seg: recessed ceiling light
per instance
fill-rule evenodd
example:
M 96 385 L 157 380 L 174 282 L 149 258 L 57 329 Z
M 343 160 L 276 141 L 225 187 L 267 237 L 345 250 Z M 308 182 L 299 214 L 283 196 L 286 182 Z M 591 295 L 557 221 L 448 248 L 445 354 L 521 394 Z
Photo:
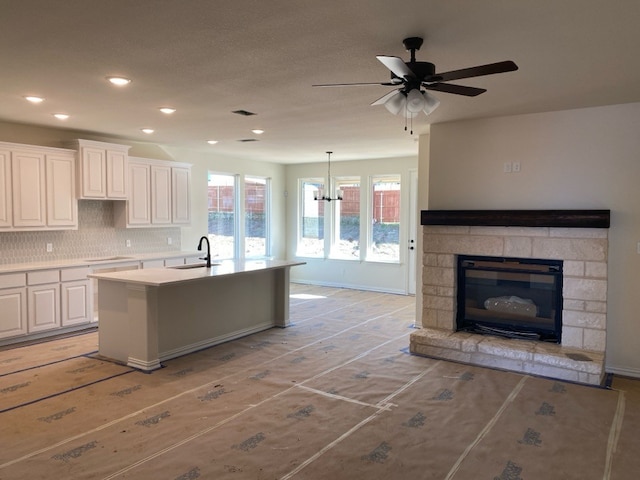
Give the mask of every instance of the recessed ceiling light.
M 52 115 L 59 120 L 66 120 L 70 117 L 69 116 L 68 114 L 60 113 L 56 113 Z
M 106 77 L 108 81 L 117 86 L 123 86 L 127 85 L 132 82 L 131 81 L 130 79 L 124 77 L 114 76 L 110 76 Z
M 32 103 L 40 103 L 44 101 L 44 99 L 43 97 L 33 96 L 25 96 L 24 98 L 28 101 Z
M 264 133 L 264 130 L 260 129 L 254 129 L 251 131 L 255 134 L 259 135 Z
M 216 140 L 208 140 L 207 143 L 213 145 L 218 143 L 218 141 Z
M 146 134 L 150 134 L 154 133 L 154 129 L 148 128 L 145 128 L 141 129 L 142 132 Z
M 176 110 L 175 108 L 167 107 L 160 107 L 159 109 L 162 113 L 167 114 L 171 114 L 175 112 Z

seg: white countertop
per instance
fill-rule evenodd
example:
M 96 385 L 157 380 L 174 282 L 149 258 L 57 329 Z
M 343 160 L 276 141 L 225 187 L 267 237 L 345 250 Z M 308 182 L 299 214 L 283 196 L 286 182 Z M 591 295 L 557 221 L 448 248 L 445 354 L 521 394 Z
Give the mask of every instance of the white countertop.
M 245 274 L 253 272 L 285 268 L 302 264 L 306 262 L 278 260 L 226 260 L 217 262 L 213 260 L 211 268 L 202 267 L 196 268 L 177 268 L 173 267 L 141 269 L 99 274 L 90 274 L 89 277 L 98 279 L 151 286 L 160 286 L 224 276 L 229 275 Z
M 25 271 L 41 270 L 59 268 L 66 268 L 86 266 L 93 267 L 102 267 L 106 265 L 131 263 L 151 260 L 184 257 L 200 256 L 203 252 L 193 251 L 170 251 L 145 254 L 118 255 L 90 256 L 80 259 L 63 259 L 39 262 L 0 265 L 0 273 L 11 273 Z

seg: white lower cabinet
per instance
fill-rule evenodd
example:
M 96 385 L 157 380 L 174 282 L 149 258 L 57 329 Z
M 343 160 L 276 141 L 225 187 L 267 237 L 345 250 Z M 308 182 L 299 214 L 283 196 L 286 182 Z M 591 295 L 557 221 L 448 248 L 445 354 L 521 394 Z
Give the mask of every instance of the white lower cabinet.
M 60 290 L 60 286 L 57 282 L 56 284 L 49 284 L 32 287 L 28 287 L 28 332 L 31 333 L 54 329 L 60 327 L 60 310 L 59 306 Z
M 5 338 L 27 334 L 27 302 L 26 275 L 23 273 L 0 275 L 0 338 Z
M 62 269 L 60 273 L 61 287 L 61 324 L 63 327 L 76 325 L 88 322 L 92 320 L 91 296 L 91 285 L 90 281 L 87 277 L 90 271 L 89 267 Z

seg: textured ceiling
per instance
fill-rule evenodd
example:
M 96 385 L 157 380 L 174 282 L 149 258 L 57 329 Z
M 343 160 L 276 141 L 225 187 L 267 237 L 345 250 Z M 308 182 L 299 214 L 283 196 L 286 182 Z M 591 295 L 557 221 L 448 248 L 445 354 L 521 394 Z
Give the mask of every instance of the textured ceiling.
M 416 155 L 418 134 L 427 132 L 430 124 L 470 118 L 557 110 L 640 101 L 640 62 L 636 59 L 640 38 L 640 1 L 565 0 L 541 2 L 537 0 L 401 0 L 321 0 L 236 0 L 229 2 L 206 0 L 0 0 L 0 120 L 81 130 L 118 138 L 211 151 L 214 155 L 284 163 L 324 161 L 326 149 L 334 151 L 332 161 Z M 408 59 L 401 39 L 419 35 L 426 40 L 416 59 L 435 63 L 438 72 L 506 60 L 516 61 L 519 71 L 454 82 L 489 90 L 475 98 L 436 93 L 442 104 L 429 118 L 421 114 L 413 123 L 414 136 L 404 130 L 404 120 L 369 104 L 389 91 L 389 87 L 311 88 L 315 83 L 385 82 L 390 73 L 374 56 L 393 55 Z M 127 88 L 114 88 L 104 77 L 117 74 L 134 79 Z M 47 98 L 41 105 L 31 105 L 21 97 L 31 94 Z M 157 108 L 167 105 L 178 109 L 171 117 L 161 114 Z M 72 115 L 65 123 L 51 117 L 57 111 Z M 256 113 L 246 118 L 230 113 L 241 108 Z M 146 126 L 156 130 L 150 137 L 139 130 Z M 250 132 L 253 127 L 266 130 L 260 137 Z M 210 138 L 220 141 L 216 146 L 205 144 Z M 257 142 L 237 141 L 256 137 Z

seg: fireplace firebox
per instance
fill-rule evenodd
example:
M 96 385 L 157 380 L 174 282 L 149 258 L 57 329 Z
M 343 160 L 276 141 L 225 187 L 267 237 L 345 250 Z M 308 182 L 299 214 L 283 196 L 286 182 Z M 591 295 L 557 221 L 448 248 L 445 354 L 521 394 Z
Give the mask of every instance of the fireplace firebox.
M 457 262 L 457 330 L 515 338 L 529 339 L 557 343 L 561 343 L 563 262 L 556 260 L 458 255 Z

